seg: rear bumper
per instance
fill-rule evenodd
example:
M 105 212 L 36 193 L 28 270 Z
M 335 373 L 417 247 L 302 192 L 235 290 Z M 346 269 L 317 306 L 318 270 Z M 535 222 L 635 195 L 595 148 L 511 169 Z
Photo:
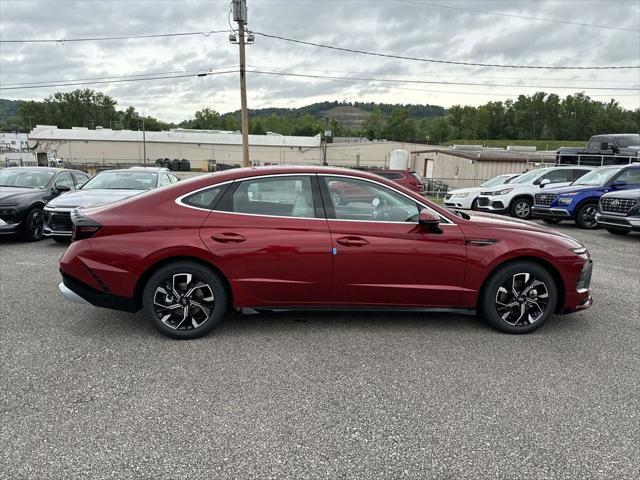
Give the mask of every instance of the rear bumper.
M 572 218 L 570 213 L 566 209 L 556 208 L 542 207 L 534 206 L 532 210 L 534 216 L 549 218 L 553 218 L 568 219 Z
M 62 272 L 62 281 L 59 285 L 59 289 L 65 298 L 74 302 L 123 311 L 130 312 L 136 312 L 140 309 L 140 305 L 132 298 L 123 297 L 104 292 L 99 291 L 84 283 Z

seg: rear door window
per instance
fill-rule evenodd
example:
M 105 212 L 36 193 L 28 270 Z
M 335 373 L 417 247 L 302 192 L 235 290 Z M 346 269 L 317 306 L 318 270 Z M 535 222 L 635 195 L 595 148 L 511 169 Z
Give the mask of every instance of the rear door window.
M 316 218 L 311 176 L 282 176 L 249 179 L 240 182 L 231 196 L 230 202 L 224 201 L 223 211 L 253 215 L 285 217 Z

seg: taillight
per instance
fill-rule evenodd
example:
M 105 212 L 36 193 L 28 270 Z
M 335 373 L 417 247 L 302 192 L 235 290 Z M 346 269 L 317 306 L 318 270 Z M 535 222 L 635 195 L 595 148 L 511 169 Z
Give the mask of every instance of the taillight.
M 73 224 L 72 231 L 71 242 L 92 237 L 102 226 L 98 223 L 83 213 L 79 209 L 75 209 L 71 214 L 71 219 Z

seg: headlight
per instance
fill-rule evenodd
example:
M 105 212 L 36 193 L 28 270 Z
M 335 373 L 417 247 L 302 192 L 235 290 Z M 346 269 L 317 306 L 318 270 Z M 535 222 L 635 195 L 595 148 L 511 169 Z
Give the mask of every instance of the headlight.
M 508 188 L 499 191 L 493 192 L 493 195 L 504 195 L 509 193 L 513 191 L 513 188 Z
M 583 255 L 587 253 L 588 251 L 586 247 L 582 245 L 581 246 L 572 248 L 570 248 L 571 251 L 579 255 Z
M 468 197 L 470 193 L 468 192 L 464 193 L 454 193 L 452 198 L 464 198 Z
M 561 205 L 567 205 L 571 204 L 573 199 L 571 198 L 561 198 L 558 200 L 558 204 Z

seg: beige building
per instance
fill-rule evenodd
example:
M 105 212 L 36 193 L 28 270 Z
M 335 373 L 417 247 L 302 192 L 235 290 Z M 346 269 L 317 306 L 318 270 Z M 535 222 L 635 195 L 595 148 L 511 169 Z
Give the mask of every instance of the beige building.
M 320 136 L 307 137 L 270 135 L 249 135 L 250 157 L 254 165 L 322 165 L 326 156 L 327 165 L 366 168 L 388 168 L 391 151 L 401 149 L 410 152 L 409 168 L 428 178 L 441 179 L 451 186 L 459 187 L 475 185 L 498 174 L 524 171 L 554 160 L 552 155 L 496 150 L 465 151 L 411 143 L 361 140 L 323 145 Z M 103 129 L 90 130 L 85 128 L 59 129 L 53 126 L 37 126 L 29 133 L 29 146 L 39 157 L 53 156 L 67 164 L 88 170 L 129 165 L 154 165 L 156 160 L 162 158 L 190 160 L 191 170 L 206 171 L 212 163 L 240 165 L 242 160 L 242 139 L 240 133 L 181 129 L 158 132 L 149 132 Z

